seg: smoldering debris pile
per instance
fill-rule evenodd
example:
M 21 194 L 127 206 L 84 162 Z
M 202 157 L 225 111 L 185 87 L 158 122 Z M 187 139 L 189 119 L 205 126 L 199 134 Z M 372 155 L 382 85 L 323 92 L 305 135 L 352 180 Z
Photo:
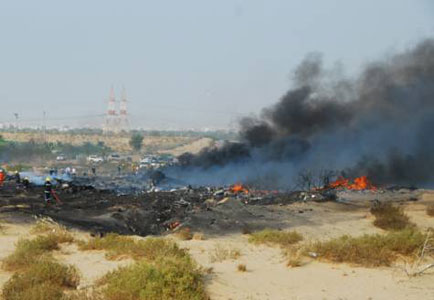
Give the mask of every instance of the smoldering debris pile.
M 279 226 L 279 222 L 287 222 L 288 216 L 280 218 L 273 212 L 276 207 L 288 207 L 289 212 L 292 204 L 296 202 L 305 202 L 348 201 L 353 195 L 347 193 L 341 196 L 342 189 L 332 185 L 321 188 L 302 191 L 286 191 L 264 190 L 239 184 L 220 188 L 216 187 L 184 187 L 163 191 L 159 191 L 155 189 L 143 190 L 139 193 L 129 189 L 129 193 L 123 194 L 114 189 L 98 188 L 94 185 L 96 179 L 103 183 L 103 179 L 77 178 L 68 182 L 59 182 L 56 186 L 56 193 L 61 198 L 61 203 L 53 203 L 47 207 L 43 201 L 43 186 L 33 186 L 27 189 L 16 186 L 15 182 L 7 182 L 0 190 L 0 213 L 7 213 L 42 216 L 48 216 L 55 220 L 65 224 L 77 227 L 99 234 L 110 232 L 115 232 L 123 234 L 150 235 L 156 235 L 177 230 L 185 226 L 206 232 L 239 231 L 246 227 L 252 228 L 262 221 L 262 227 Z M 356 198 L 362 196 L 368 200 L 386 193 L 396 200 L 396 195 L 403 190 L 391 191 L 380 189 L 362 189 L 357 191 L 347 190 L 356 194 Z
M 220 148 L 206 149 L 197 155 L 185 154 L 180 159 L 183 167 L 172 170 L 172 174 L 199 184 L 220 184 L 230 182 L 262 182 L 268 186 L 289 187 L 299 172 L 305 170 L 331 169 L 341 171 L 353 177 L 365 175 L 378 184 L 413 184 L 431 186 L 434 178 L 434 141 L 431 137 L 434 126 L 434 40 L 425 40 L 409 50 L 368 65 L 356 80 L 345 78 L 339 69 L 331 70 L 324 69 L 320 55 L 309 55 L 294 72 L 293 87 L 274 105 L 263 110 L 260 116 L 246 118 L 240 122 L 240 143 L 228 143 Z
M 88 179 L 80 178 L 74 181 L 58 183 L 56 187 L 56 192 L 62 203 L 53 203 L 47 207 L 43 201 L 43 186 L 34 186 L 28 189 L 18 189 L 13 182 L 6 183 L 0 190 L 0 212 L 26 214 L 41 216 L 48 216 L 57 221 L 91 231 L 97 234 L 109 232 L 117 232 L 122 234 L 153 235 L 175 230 L 183 226 L 188 226 L 200 230 L 210 231 L 229 230 L 238 230 L 247 223 L 256 221 L 257 217 L 254 211 L 259 210 L 265 205 L 285 205 L 300 201 L 327 201 L 336 199 L 335 193 L 328 191 L 288 192 L 258 190 L 236 185 L 223 188 L 209 187 L 186 187 L 164 191 L 149 190 L 136 193 L 120 194 L 114 190 L 104 188 L 100 189 L 94 187 L 94 182 Z

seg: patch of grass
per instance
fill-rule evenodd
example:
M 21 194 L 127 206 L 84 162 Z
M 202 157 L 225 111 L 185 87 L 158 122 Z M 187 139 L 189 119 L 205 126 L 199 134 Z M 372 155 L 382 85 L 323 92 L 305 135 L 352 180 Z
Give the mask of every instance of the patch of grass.
M 47 233 L 60 228 L 64 229 L 64 227 L 50 219 L 51 218 L 39 218 L 31 229 L 31 233 L 36 234 Z
M 372 207 L 370 211 L 375 217 L 374 225 L 380 228 L 387 230 L 401 230 L 407 227 L 413 226 L 413 224 L 409 222 L 409 217 L 406 215 L 401 207 L 393 206 L 390 202 L 381 203 L 381 202 Z
M 130 237 L 122 236 L 112 233 L 103 237 L 91 239 L 87 242 L 79 242 L 78 245 L 80 250 L 107 250 L 107 259 L 116 259 L 126 255 L 136 260 L 143 259 L 150 261 L 156 260 L 158 258 L 168 256 L 181 258 L 187 255 L 186 250 L 179 248 L 175 242 L 161 238 L 150 238 L 143 240 L 136 240 Z
M 193 238 L 193 234 L 191 232 L 190 228 L 182 228 L 176 232 L 175 235 L 181 240 L 191 240 Z
M 427 206 L 426 211 L 427 215 L 434 217 L 434 204 L 431 204 Z
M 68 231 L 65 226 L 62 225 L 54 221 L 50 218 L 38 218 L 35 224 L 31 229 L 31 233 L 35 234 L 39 234 L 48 233 L 59 231 Z
M 30 240 L 19 240 L 17 244 L 14 252 L 3 260 L 2 266 L 5 270 L 10 271 L 22 270 L 32 264 L 40 257 L 49 255 L 50 251 L 59 249 L 57 239 L 50 235 L 48 236 L 39 236 L 34 239 Z
M 426 238 L 425 234 L 413 228 L 407 228 L 401 231 L 395 231 L 382 235 L 378 234 L 368 235 L 364 235 L 360 237 L 352 237 L 347 235 L 324 242 L 317 242 L 307 246 L 306 251 L 318 253 L 319 257 L 330 261 L 339 263 L 343 262 L 352 263 L 359 265 L 371 267 L 380 266 L 390 266 L 392 262 L 396 260 L 399 255 L 408 256 L 414 255 L 423 245 Z
M 38 220 L 31 230 L 31 233 L 36 234 L 47 234 L 51 238 L 57 240 L 58 243 L 70 243 L 74 241 L 74 238 L 70 232 L 63 226 L 55 222 L 48 218 L 43 218 Z
M 247 270 L 246 265 L 244 264 L 238 264 L 237 266 L 237 270 L 240 272 L 246 272 Z
M 98 283 L 100 287 L 100 293 L 91 297 L 89 295 L 86 299 L 128 300 L 153 299 L 207 299 L 202 280 L 202 270 L 198 268 L 186 250 L 179 248 L 175 242 L 167 239 L 159 238 L 150 238 L 143 240 L 138 240 L 128 237 L 115 234 L 110 234 L 101 238 L 95 238 L 87 242 L 78 243 L 81 250 L 106 250 L 108 258 L 111 259 L 128 256 L 138 261 L 129 267 L 120 268 L 104 276 Z M 76 297 L 70 299 L 80 299 Z
M 240 250 L 236 248 L 226 247 L 220 244 L 218 244 L 214 247 L 214 251 L 209 256 L 211 262 L 220 262 L 229 259 L 238 259 L 241 255 L 241 254 Z
M 149 263 L 145 259 L 131 266 L 121 268 L 106 275 L 100 283 L 105 285 L 103 291 L 104 299 L 111 300 L 119 300 L 123 299 L 136 300 L 142 299 L 153 300 L 167 299 L 186 300 L 195 299 L 200 300 L 208 298 L 205 292 L 201 273 L 189 256 L 186 256 L 182 258 L 164 257 L 154 263 Z
M 195 240 L 204 240 L 206 239 L 204 234 L 199 232 L 197 232 L 193 234 L 192 239 Z
M 66 266 L 46 259 L 42 259 L 34 262 L 23 272 L 14 274 L 3 286 L 2 295 L 5 300 L 53 300 L 62 299 L 64 289 L 72 288 L 76 288 L 79 283 L 79 276 L 77 270 L 71 266 Z
M 250 243 L 257 244 L 272 244 L 279 245 L 283 247 L 286 247 L 297 243 L 303 239 L 302 235 L 295 231 L 282 231 L 269 229 L 265 229 L 260 231 L 252 232 L 248 240 Z
M 104 296 L 102 295 L 100 291 L 96 291 L 92 290 L 91 291 L 87 290 L 80 290 L 78 291 L 73 291 L 68 293 L 63 296 L 62 300 L 105 300 Z
M 62 299 L 63 300 L 105 300 L 104 296 L 100 293 L 102 292 L 97 291 L 79 290 L 81 291 L 76 291 L 65 293 Z

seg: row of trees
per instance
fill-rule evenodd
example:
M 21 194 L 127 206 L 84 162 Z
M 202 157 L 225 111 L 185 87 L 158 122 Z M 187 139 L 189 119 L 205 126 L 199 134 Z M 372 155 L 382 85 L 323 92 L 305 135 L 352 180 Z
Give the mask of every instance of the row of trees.
M 45 159 L 54 159 L 60 152 L 68 157 L 75 157 L 79 155 L 90 155 L 94 154 L 105 156 L 114 150 L 107 146 L 102 142 L 92 143 L 86 142 L 81 145 L 74 145 L 67 143 L 63 143 L 59 142 L 55 143 L 38 143 L 32 140 L 28 142 L 6 141 L 0 134 L 0 161 L 30 161 L 36 158 Z

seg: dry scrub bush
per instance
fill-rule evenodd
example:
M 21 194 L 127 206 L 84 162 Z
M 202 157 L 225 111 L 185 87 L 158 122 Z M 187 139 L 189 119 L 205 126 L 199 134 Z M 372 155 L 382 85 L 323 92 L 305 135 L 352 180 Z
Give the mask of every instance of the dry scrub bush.
M 240 250 L 236 248 L 226 247 L 220 244 L 217 244 L 214 248 L 213 252 L 209 254 L 209 258 L 211 262 L 219 262 L 230 259 L 238 259 L 241 255 L 241 254 Z
M 89 290 L 77 290 L 75 291 L 71 291 L 67 293 L 63 296 L 62 300 L 105 300 L 104 296 L 99 291 Z
M 390 203 L 387 202 L 385 203 L 378 202 L 377 204 L 372 207 L 370 211 L 375 217 L 374 225 L 380 228 L 387 230 L 401 230 L 407 227 L 413 226 L 409 221 L 408 215 L 406 215 L 401 207 L 394 206 Z
M 181 240 L 191 240 L 193 238 L 193 234 L 191 233 L 190 228 L 182 228 L 176 232 L 175 235 Z
M 193 261 L 186 250 L 179 248 L 175 242 L 160 238 L 150 238 L 143 240 L 136 240 L 130 237 L 121 236 L 116 234 L 110 234 L 101 238 L 95 238 L 87 242 L 78 243 L 81 250 L 90 250 L 95 249 L 108 251 L 109 260 L 122 256 L 128 256 L 138 261 L 136 264 L 113 271 L 104 276 L 99 282 L 101 288 L 100 293 L 87 298 L 90 300 L 97 299 L 117 300 L 164 299 L 207 299 L 202 280 L 202 272 Z
M 427 206 L 426 211 L 427 215 L 434 217 L 434 204 L 431 204 Z
M 245 264 L 238 264 L 237 269 L 239 272 L 246 272 L 247 270 L 247 269 Z
M 284 253 L 288 259 L 287 266 L 290 267 L 299 267 L 304 265 L 303 259 L 304 253 L 305 251 L 304 246 L 291 246 L 293 247 L 288 247 Z
M 404 262 L 404 266 L 400 268 L 410 277 L 420 276 L 430 269 L 434 268 L 434 260 L 433 262 L 434 254 L 434 230 L 431 228 L 429 228 L 426 233 L 426 235 L 424 243 L 416 257 L 416 259 L 408 259 L 405 257 L 400 257 Z
M 208 299 L 205 292 L 202 280 L 202 274 L 188 255 L 182 258 L 176 257 L 163 257 L 154 263 L 149 263 L 145 259 L 131 266 L 121 268 L 110 273 L 103 277 L 100 283 L 105 285 L 103 291 L 104 299 L 111 300 L 119 300 L 124 299 L 135 300 L 143 299 L 152 300 L 169 299 L 183 300 L 198 299 L 196 300 Z
M 66 266 L 46 259 L 42 259 L 29 265 L 27 269 L 21 273 L 14 274 L 5 284 L 3 288 L 2 295 L 4 300 L 53 300 L 62 299 L 63 295 L 63 290 L 69 288 L 76 288 L 79 283 L 79 276 L 77 270 L 71 266 Z
M 400 256 L 410 256 L 415 254 L 423 245 L 426 238 L 425 234 L 413 228 L 407 228 L 403 230 L 391 232 L 383 235 L 378 234 L 368 235 L 364 235 L 360 237 L 353 237 L 345 235 L 325 242 L 317 242 L 307 246 L 305 251 L 318 253 L 319 257 L 334 262 L 346 262 L 369 267 L 382 266 L 388 266 Z
M 34 239 L 30 240 L 19 240 L 17 244 L 14 252 L 3 260 L 2 266 L 5 270 L 9 271 L 13 271 L 20 270 L 26 268 L 33 263 L 37 259 L 42 256 L 48 256 L 50 251 L 59 249 L 58 243 L 56 238 L 50 235 L 48 236 L 39 236 Z
M 123 256 L 127 256 L 137 260 L 144 258 L 150 261 L 154 260 L 160 257 L 169 256 L 173 257 L 174 256 L 182 258 L 187 255 L 186 251 L 178 247 L 178 246 L 175 242 L 161 238 L 148 238 L 144 240 L 136 240 L 130 237 L 122 236 L 112 233 L 100 238 L 96 238 L 92 239 L 87 242 L 79 242 L 79 250 L 107 250 L 107 258 L 113 260 Z
M 289 231 L 283 231 L 268 229 L 263 229 L 265 230 L 258 231 L 251 234 L 248 241 L 254 244 L 275 244 L 284 247 L 290 246 L 297 243 L 304 239 L 301 235 L 295 231 L 287 232 Z
M 199 233 L 197 232 L 193 234 L 192 239 L 195 240 L 204 240 L 206 239 L 204 234 L 203 233 Z
M 50 218 L 39 218 L 31 229 L 31 233 L 36 234 L 47 233 L 59 230 L 65 230 L 66 232 L 66 228 L 63 226 L 54 221 Z
M 57 241 L 57 243 L 70 243 L 74 242 L 74 238 L 70 232 L 63 226 L 55 222 L 49 218 L 42 218 L 37 220 L 36 224 L 32 228 L 30 233 L 37 234 L 47 234 L 48 237 Z

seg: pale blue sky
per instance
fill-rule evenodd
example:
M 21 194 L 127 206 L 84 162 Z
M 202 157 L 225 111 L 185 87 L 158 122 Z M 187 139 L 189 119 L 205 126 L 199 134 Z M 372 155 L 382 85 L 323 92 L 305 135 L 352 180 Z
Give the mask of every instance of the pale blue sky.
M 0 123 L 12 120 L 14 111 L 29 123 L 38 123 L 43 111 L 47 111 L 48 124 L 66 123 L 76 125 L 101 122 L 102 118 L 85 117 L 103 114 L 106 108 L 105 101 L 112 83 L 119 96 L 122 85 L 126 87 L 130 100 L 129 106 L 134 126 L 170 128 L 207 127 L 228 127 L 241 115 L 259 112 L 261 108 L 275 102 L 290 85 L 289 76 L 294 68 L 307 53 L 314 51 L 322 52 L 327 65 L 331 65 L 338 61 L 342 62 L 348 74 L 355 74 L 365 62 L 410 47 L 421 39 L 434 36 L 434 1 L 374 0 L 357 1 L 341 0 L 294 1 L 284 0 L 228 0 L 208 1 L 204 0 L 142 1 L 77 0 L 73 1 L 51 0 L 0 0 Z

